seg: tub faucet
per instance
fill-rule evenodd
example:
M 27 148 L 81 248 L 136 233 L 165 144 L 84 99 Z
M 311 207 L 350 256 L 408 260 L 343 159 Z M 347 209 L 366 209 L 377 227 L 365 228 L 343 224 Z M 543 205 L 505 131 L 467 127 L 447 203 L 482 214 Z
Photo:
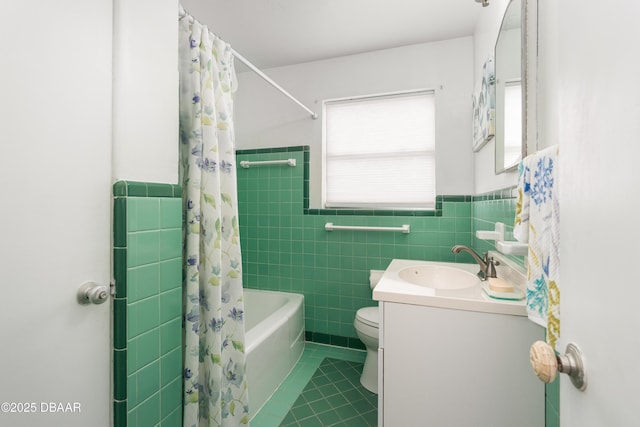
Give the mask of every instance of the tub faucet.
M 495 266 L 500 264 L 493 257 L 489 257 L 488 252 L 485 252 L 481 258 L 474 250 L 466 246 L 462 245 L 454 245 L 451 251 L 455 254 L 458 254 L 462 251 L 469 253 L 480 266 L 480 270 L 478 273 L 478 275 L 482 281 L 486 281 L 490 278 L 496 278 L 497 276 Z

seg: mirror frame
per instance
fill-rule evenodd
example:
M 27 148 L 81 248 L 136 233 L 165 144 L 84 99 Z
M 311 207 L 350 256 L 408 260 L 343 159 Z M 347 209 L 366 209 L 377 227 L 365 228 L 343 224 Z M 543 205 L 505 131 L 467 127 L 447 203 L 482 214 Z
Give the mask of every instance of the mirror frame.
M 533 47 L 538 43 L 533 43 L 538 34 L 530 34 L 532 28 L 536 28 L 531 19 L 537 15 L 530 7 L 535 7 L 536 0 L 511 0 L 505 10 L 494 48 L 494 56 L 496 72 L 496 86 L 497 84 L 497 74 L 499 58 L 497 56 L 497 48 L 499 36 L 505 23 L 504 21 L 509 7 L 512 2 L 520 2 L 521 12 L 521 52 L 520 57 L 521 79 L 522 101 L 522 128 L 521 159 L 525 158 L 528 152 L 535 152 L 535 146 L 528 147 L 528 143 L 535 143 L 535 126 L 531 126 L 535 121 L 535 109 L 532 95 L 535 91 L 532 84 L 531 71 L 530 64 L 535 64 L 535 62 L 529 61 L 529 57 L 535 60 L 537 54 Z M 516 170 L 519 162 L 509 167 L 504 167 L 504 152 L 499 151 L 503 148 L 503 143 L 498 144 L 498 133 L 503 131 L 497 127 L 498 116 L 496 110 L 496 126 L 494 140 L 494 157 L 495 175 Z M 496 107 L 501 100 L 496 98 Z

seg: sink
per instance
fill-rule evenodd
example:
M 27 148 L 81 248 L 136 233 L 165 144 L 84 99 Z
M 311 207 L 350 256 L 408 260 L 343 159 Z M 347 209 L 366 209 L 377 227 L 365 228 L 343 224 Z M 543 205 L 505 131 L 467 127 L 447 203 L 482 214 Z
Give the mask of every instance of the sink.
M 469 288 L 477 285 L 480 281 L 476 275 L 467 271 L 457 268 L 434 264 L 429 265 L 422 265 L 406 267 L 398 271 L 398 277 L 403 280 L 413 284 L 435 289 L 443 289 L 452 290 Z
M 393 259 L 373 290 L 373 299 L 381 302 L 396 303 L 430 307 L 500 314 L 506 314 L 527 317 L 527 311 L 523 300 L 503 300 L 489 297 L 483 289 L 482 282 L 476 275 L 479 270 L 478 263 L 460 263 L 403 259 Z M 493 251 L 489 254 L 499 260 L 498 275 L 524 291 L 526 285 L 526 270 L 512 270 L 508 263 L 510 261 Z

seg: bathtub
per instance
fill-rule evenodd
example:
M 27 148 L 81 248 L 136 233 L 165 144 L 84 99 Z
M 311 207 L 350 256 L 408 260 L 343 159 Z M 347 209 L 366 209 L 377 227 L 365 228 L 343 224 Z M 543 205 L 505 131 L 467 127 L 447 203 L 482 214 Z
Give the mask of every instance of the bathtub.
M 287 376 L 300 357 L 304 349 L 304 296 L 300 294 L 249 289 L 244 289 L 246 370 L 249 390 L 249 396 L 250 416 L 252 417 L 258 412 Z

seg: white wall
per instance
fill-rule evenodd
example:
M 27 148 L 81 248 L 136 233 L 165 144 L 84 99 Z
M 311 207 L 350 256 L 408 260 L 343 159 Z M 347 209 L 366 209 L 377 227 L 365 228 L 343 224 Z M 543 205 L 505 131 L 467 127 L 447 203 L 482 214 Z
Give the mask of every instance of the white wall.
M 121 179 L 150 182 L 173 183 L 178 182 L 178 14 L 178 0 L 114 0 L 114 45 L 113 66 L 114 74 L 113 97 L 113 181 Z
M 264 70 L 272 78 L 302 102 L 320 115 L 322 100 L 423 88 L 436 89 L 437 194 L 472 194 L 473 182 L 471 139 L 471 102 L 473 69 L 473 40 L 468 37 L 438 42 L 422 44 Z M 310 171 L 310 194 L 312 207 L 320 207 L 321 191 L 322 119 L 311 120 L 307 113 L 251 72 L 243 72 L 239 74 L 239 87 L 235 104 L 236 143 L 238 149 L 307 145 L 311 146 Z
M 495 44 L 502 20 L 509 0 L 491 0 L 490 7 L 483 8 L 474 33 L 474 82 L 481 78 L 483 64 L 490 55 L 494 55 Z M 517 177 L 516 172 L 508 172 L 497 175 L 495 173 L 495 147 L 493 138 L 477 152 L 473 155 L 474 171 L 475 195 L 515 185 Z
M 560 115 L 558 91 L 560 90 L 560 81 L 558 77 L 560 72 L 559 46 L 558 42 L 563 36 L 561 28 L 558 22 L 558 13 L 556 5 L 547 1 L 539 0 L 539 27 L 538 38 L 539 48 L 538 75 L 538 106 L 537 111 L 539 123 L 538 129 L 539 145 L 543 148 L 558 143 L 558 134 Z

